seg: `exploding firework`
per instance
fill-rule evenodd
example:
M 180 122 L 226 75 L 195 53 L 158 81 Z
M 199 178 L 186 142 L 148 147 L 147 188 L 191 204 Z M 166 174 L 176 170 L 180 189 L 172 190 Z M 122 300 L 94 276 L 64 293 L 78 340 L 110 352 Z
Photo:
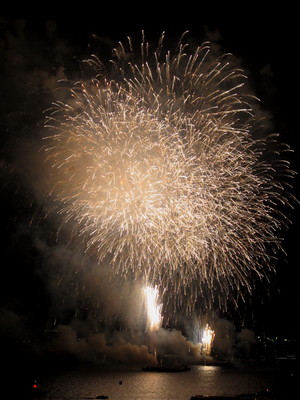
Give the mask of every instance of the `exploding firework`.
M 244 72 L 234 67 L 227 56 L 213 58 L 208 42 L 193 50 L 181 39 L 174 54 L 163 49 L 163 36 L 154 50 L 143 38 L 140 51 L 135 53 L 131 39 L 115 48 L 111 71 L 107 71 L 96 56 L 87 62 L 95 67 L 95 78 L 83 81 L 66 90 L 69 100 L 56 103 L 46 121 L 51 133 L 47 136 L 46 157 L 50 170 L 50 193 L 64 222 L 74 222 L 89 254 L 97 255 L 99 262 L 110 262 L 112 274 L 136 280 L 143 279 L 146 284 L 159 287 L 168 297 L 168 302 L 183 303 L 191 310 L 199 296 L 218 299 L 223 305 L 228 297 L 251 290 L 253 276 L 265 277 L 272 266 L 272 257 L 281 246 L 278 231 L 285 220 L 277 210 L 279 204 L 289 205 L 289 198 L 285 186 L 276 176 L 292 177 L 288 164 L 280 160 L 267 161 L 268 143 L 276 142 L 276 138 L 254 139 L 253 130 L 257 121 L 251 107 L 252 98 L 244 93 Z
M 208 326 L 208 323 L 203 331 L 202 340 L 202 348 L 204 352 L 208 355 L 210 355 L 210 354 L 212 347 L 215 334 L 213 330 Z
M 157 287 L 152 287 L 148 286 L 143 289 L 145 298 L 146 311 L 147 317 L 147 327 L 148 331 L 152 331 L 156 330 L 156 331 L 160 328 L 162 319 L 161 314 L 161 306 L 158 302 L 159 294 Z

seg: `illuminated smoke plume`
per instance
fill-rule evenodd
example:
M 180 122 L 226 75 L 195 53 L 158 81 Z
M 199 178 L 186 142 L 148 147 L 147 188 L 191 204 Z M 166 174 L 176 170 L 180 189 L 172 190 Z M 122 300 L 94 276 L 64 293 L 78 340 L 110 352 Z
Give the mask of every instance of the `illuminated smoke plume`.
M 256 138 L 254 134 L 258 121 L 251 106 L 253 99 L 244 90 L 245 75 L 243 71 L 234 67 L 229 56 L 215 57 L 211 54 L 210 45 L 206 43 L 192 50 L 182 37 L 175 52 L 163 50 L 163 35 L 155 49 L 143 39 L 139 51 L 135 51 L 131 39 L 115 48 L 110 70 L 95 56 L 86 62 L 94 67 L 95 75 L 93 79 L 75 83 L 71 88 L 65 90 L 66 102 L 58 101 L 48 113 L 45 157 L 49 170 L 49 197 L 53 199 L 63 223 L 72 222 L 76 228 L 74 232 L 85 244 L 87 254 L 97 255 L 99 263 L 110 262 L 111 274 L 136 281 L 141 280 L 147 285 L 158 286 L 165 304 L 174 303 L 191 311 L 200 296 L 208 303 L 226 304 L 227 299 L 241 296 L 252 290 L 253 278 L 268 276 L 272 266 L 272 259 L 281 246 L 278 230 L 286 222 L 278 205 L 289 205 L 289 195 L 285 183 L 292 175 L 288 163 L 270 155 L 273 148 L 280 149 L 275 136 Z

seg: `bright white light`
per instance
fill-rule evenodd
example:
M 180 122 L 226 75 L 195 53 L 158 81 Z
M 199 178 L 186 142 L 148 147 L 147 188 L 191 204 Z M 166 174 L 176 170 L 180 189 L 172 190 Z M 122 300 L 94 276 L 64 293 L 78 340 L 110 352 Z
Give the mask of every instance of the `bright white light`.
M 202 341 L 203 350 L 209 354 L 211 350 L 215 334 L 213 330 L 211 329 L 210 328 L 208 324 L 207 324 L 203 332 Z
M 147 316 L 147 324 L 148 330 L 152 330 L 159 329 L 159 328 L 161 324 L 161 305 L 158 304 L 158 299 L 159 293 L 157 287 L 153 287 L 147 286 L 144 289 L 145 301 Z

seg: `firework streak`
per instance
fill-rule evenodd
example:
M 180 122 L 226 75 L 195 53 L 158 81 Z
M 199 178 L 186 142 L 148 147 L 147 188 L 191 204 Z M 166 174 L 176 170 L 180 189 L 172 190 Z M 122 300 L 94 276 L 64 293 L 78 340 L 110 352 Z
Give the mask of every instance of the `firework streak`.
M 286 162 L 263 157 L 269 143 L 276 143 L 275 136 L 254 140 L 252 131 L 257 122 L 251 107 L 252 97 L 244 94 L 244 72 L 232 66 L 228 56 L 213 58 L 208 42 L 193 51 L 181 40 L 174 54 L 162 48 L 163 36 L 154 51 L 143 38 L 139 52 L 135 53 L 131 40 L 115 49 L 110 72 L 105 73 L 105 67 L 96 56 L 87 61 L 95 67 L 95 78 L 77 83 L 69 91 L 69 101 L 56 103 L 48 116 L 46 126 L 51 130 L 46 139 L 46 161 L 50 166 L 52 183 L 51 194 L 64 221 L 74 221 L 86 243 L 86 251 L 97 255 L 99 262 L 109 258 L 112 273 L 135 279 L 143 278 L 147 285 L 155 285 L 174 294 L 179 304 L 187 296 L 188 308 L 192 309 L 198 297 L 217 292 L 219 297 L 226 298 L 233 292 L 251 291 L 253 276 L 265 277 L 272 266 L 272 257 L 281 245 L 276 233 L 285 219 L 277 210 L 279 204 L 289 204 L 285 184 L 275 177 L 285 174 L 286 180 L 293 175 Z

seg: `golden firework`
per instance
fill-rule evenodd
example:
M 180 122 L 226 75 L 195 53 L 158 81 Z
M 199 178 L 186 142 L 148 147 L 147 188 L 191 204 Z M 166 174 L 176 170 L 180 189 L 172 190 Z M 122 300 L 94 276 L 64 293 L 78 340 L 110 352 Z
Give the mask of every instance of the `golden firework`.
M 279 203 L 289 204 L 285 184 L 274 178 L 282 170 L 289 178 L 293 174 L 286 162 L 267 161 L 263 158 L 269 138 L 254 139 L 252 133 L 256 118 L 251 107 L 251 98 L 244 90 L 245 73 L 233 66 L 227 56 L 216 58 L 212 56 L 209 44 L 205 43 L 193 51 L 181 40 L 175 53 L 162 49 L 163 36 L 154 51 L 143 37 L 139 61 L 135 61 L 132 41 L 128 38 L 128 46 L 122 44 L 114 51 L 113 70 L 105 74 L 98 58 L 92 57 L 88 62 L 95 67 L 95 78 L 75 84 L 69 91 L 69 101 L 56 103 L 48 117 L 46 126 L 51 130 L 47 137 L 46 156 L 51 173 L 51 196 L 55 201 L 63 221 L 73 221 L 79 229 L 81 237 L 85 239 L 87 252 L 96 253 L 100 261 L 109 259 L 112 273 L 137 279 L 142 276 L 147 284 L 170 290 L 178 303 L 185 301 L 189 310 L 193 307 L 199 295 L 216 292 L 223 299 L 244 289 L 251 291 L 253 275 L 264 277 L 272 267 L 271 258 L 281 245 L 277 232 L 284 219 L 277 209 Z

